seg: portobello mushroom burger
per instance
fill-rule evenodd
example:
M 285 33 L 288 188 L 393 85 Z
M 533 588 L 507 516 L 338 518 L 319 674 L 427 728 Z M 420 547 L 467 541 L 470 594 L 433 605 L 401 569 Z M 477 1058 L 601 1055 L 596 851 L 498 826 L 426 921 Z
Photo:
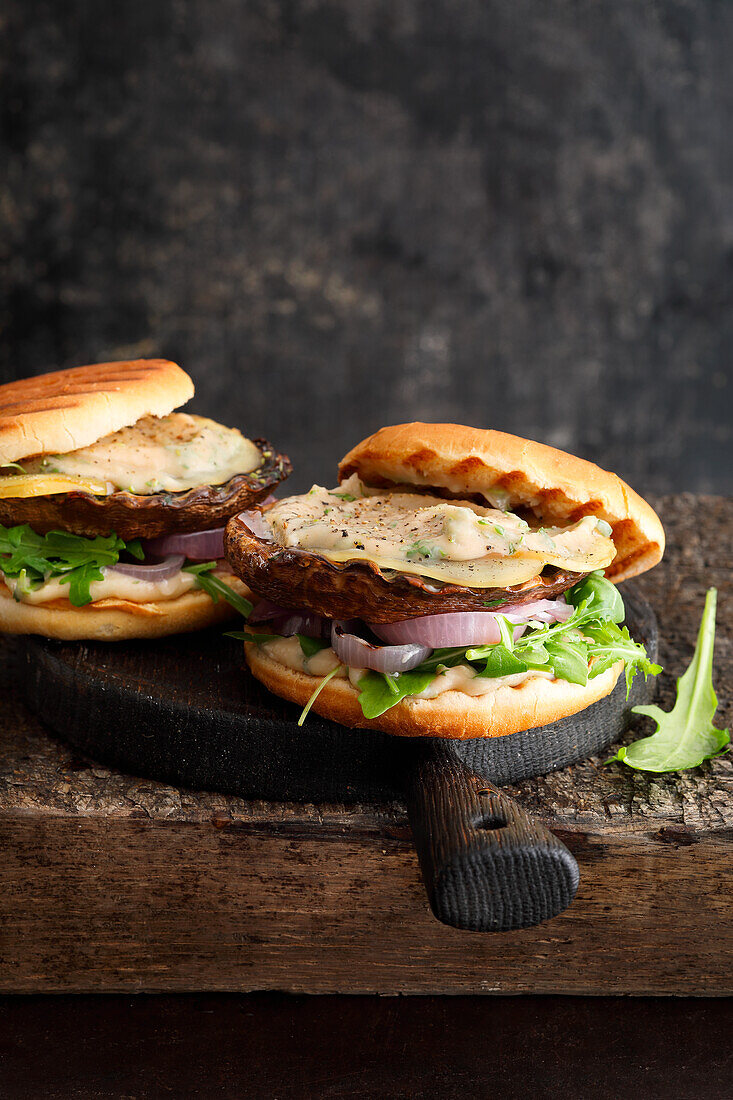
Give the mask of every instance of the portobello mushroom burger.
M 50 373 L 0 386 L 0 631 L 65 639 L 117 640 L 159 636 L 198 629 L 251 608 L 247 586 L 233 574 L 223 557 L 223 526 L 231 516 L 264 500 L 291 470 L 289 460 L 263 439 L 250 439 L 205 417 L 174 411 L 194 395 L 192 379 L 173 361 L 150 359 L 95 364 Z
M 273 692 L 304 707 L 301 723 L 309 709 L 348 726 L 379 729 L 397 735 L 459 738 L 499 736 L 538 727 L 582 710 L 611 692 L 623 671 L 628 685 L 637 671 L 647 674 L 659 671 L 625 627 L 623 599 L 614 584 L 656 565 L 664 551 L 664 532 L 655 511 L 615 475 L 551 447 L 495 431 L 448 424 L 415 423 L 384 428 L 359 444 L 341 461 L 337 488 L 313 487 L 309 493 L 249 508 L 228 522 L 224 545 L 231 567 L 259 598 L 242 634 L 250 671 Z

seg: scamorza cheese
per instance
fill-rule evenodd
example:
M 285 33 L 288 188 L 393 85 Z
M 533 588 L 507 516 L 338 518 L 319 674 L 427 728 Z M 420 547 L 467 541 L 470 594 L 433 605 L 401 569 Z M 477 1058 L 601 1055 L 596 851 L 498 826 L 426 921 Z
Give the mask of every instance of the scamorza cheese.
M 546 564 L 581 573 L 607 567 L 616 555 L 608 524 L 590 515 L 566 527 L 535 527 L 515 514 L 461 500 L 447 500 L 427 494 L 369 489 L 354 475 L 335 490 L 314 486 L 308 494 L 284 499 L 265 513 L 275 541 L 284 546 L 315 552 L 336 563 L 368 560 L 383 570 L 392 570 L 471 587 L 504 587 L 526 581 L 538 575 Z
M 146 495 L 162 492 L 178 492 L 202 486 L 223 484 L 236 474 L 250 473 L 262 463 L 262 457 L 256 445 L 237 430 L 223 426 L 209 419 L 184 413 L 173 413 L 161 418 L 149 416 L 84 448 L 64 454 L 36 456 L 22 461 L 22 473 L 4 472 L 0 480 L 0 496 L 19 495 L 46 495 L 50 492 L 66 492 L 75 488 L 90 492 L 90 486 L 97 486 L 98 493 L 126 490 L 135 494 Z M 34 478 L 38 492 L 33 493 Z

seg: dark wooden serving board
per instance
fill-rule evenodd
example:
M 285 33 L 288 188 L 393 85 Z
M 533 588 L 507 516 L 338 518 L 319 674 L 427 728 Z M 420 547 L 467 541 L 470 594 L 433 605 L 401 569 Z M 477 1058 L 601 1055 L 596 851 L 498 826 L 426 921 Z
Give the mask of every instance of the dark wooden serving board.
M 496 737 L 459 740 L 387 736 L 372 730 L 349 729 L 321 718 L 299 727 L 299 708 L 270 695 L 248 672 L 241 646 L 217 631 L 139 644 L 59 642 L 35 637 L 17 639 L 17 677 L 27 703 L 45 724 L 91 758 L 155 779 L 247 797 L 309 800 L 407 797 L 411 828 L 431 908 L 439 920 L 467 931 L 500 932 L 533 926 L 558 915 L 573 901 L 581 874 L 576 860 L 563 842 L 498 787 L 568 765 L 604 749 L 627 729 L 632 705 L 651 700 L 656 681 L 636 677 L 629 696 L 622 678 L 612 693 L 580 712 L 542 727 Z M 643 643 L 652 661 L 658 657 L 658 628 L 652 607 L 633 587 L 625 587 L 626 622 L 634 638 Z
M 330 801 L 394 800 L 404 794 L 404 775 L 422 739 L 394 737 L 374 730 L 348 729 L 310 712 L 302 728 L 297 724 L 301 708 L 270 693 L 248 672 L 241 644 L 216 629 L 155 640 L 117 644 L 60 642 L 30 636 L 16 640 L 16 671 L 25 701 L 46 726 L 92 758 L 133 773 L 194 788 L 269 800 Z M 479 739 L 454 746 L 480 775 L 477 759 L 489 749 L 488 777 L 500 785 L 553 770 L 608 744 L 627 721 L 630 706 L 649 699 L 656 685 L 637 676 L 629 700 L 621 682 L 612 697 L 553 726 L 496 739 Z M 651 608 L 632 586 L 624 592 L 630 628 L 655 660 L 658 643 L 657 623 Z
M 17 990 L 281 988 L 312 991 L 443 992 L 731 992 L 731 838 L 733 834 L 731 763 L 728 757 L 680 776 L 645 776 L 595 758 L 508 790 L 563 839 L 583 867 L 580 889 L 571 909 L 544 926 L 493 936 L 469 935 L 440 925 L 429 915 L 402 801 L 313 804 L 249 801 L 235 796 L 179 789 L 93 765 L 46 735 L 16 697 L 11 663 L 5 660 L 1 698 L 0 842 L 4 854 L 0 900 L 0 988 Z M 661 619 L 662 661 L 676 676 L 689 660 L 707 583 L 720 589 L 716 675 L 720 725 L 729 722 L 732 657 L 729 624 L 731 597 L 729 551 L 733 503 L 717 499 L 676 497 L 661 503 L 671 545 L 664 563 L 641 583 Z M 661 677 L 661 706 L 671 703 L 674 676 Z

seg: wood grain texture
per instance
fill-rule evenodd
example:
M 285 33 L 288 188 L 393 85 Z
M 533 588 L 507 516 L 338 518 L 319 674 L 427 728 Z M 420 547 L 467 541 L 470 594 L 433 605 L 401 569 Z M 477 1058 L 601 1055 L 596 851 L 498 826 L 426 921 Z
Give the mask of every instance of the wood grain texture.
M 2 771 L 0 778 L 0 839 L 3 855 L 0 901 L 0 988 L 7 991 L 283 989 L 309 991 L 420 992 L 733 993 L 732 914 L 733 768 L 729 756 L 679 776 L 648 776 L 594 759 L 506 790 L 557 833 L 583 867 L 578 895 L 568 911 L 538 928 L 492 936 L 459 932 L 435 922 L 427 907 L 404 808 L 400 803 L 356 806 L 250 803 L 234 797 L 178 790 L 86 763 L 46 735 L 13 695 L 9 662 L 4 663 L 0 707 Z M 730 624 L 733 605 L 729 555 L 733 501 L 682 495 L 658 501 L 670 540 L 666 560 L 642 583 L 660 618 L 662 660 L 669 672 L 661 678 L 660 705 L 670 706 L 675 680 L 690 659 L 705 588 L 716 583 L 720 590 L 716 662 L 720 725 L 731 724 L 733 660 Z

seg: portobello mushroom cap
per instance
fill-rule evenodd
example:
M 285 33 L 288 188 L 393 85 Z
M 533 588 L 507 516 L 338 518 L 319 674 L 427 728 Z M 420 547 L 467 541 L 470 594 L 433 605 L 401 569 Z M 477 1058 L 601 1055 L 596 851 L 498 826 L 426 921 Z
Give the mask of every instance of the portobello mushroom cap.
M 159 493 L 141 496 L 122 490 L 102 497 L 78 492 L 24 498 L 0 498 L 0 523 L 8 527 L 26 523 L 39 534 L 60 530 L 89 537 L 114 533 L 123 539 L 152 538 L 170 534 L 206 530 L 222 525 L 234 514 L 250 507 L 265 498 L 292 470 L 289 458 L 279 452 L 266 440 L 254 439 L 263 461 L 253 472 L 235 475 L 224 484 L 199 486 L 179 493 Z
M 486 611 L 488 604 L 500 602 L 515 606 L 539 599 L 557 596 L 588 575 L 549 567 L 537 577 L 507 588 L 472 588 L 396 572 L 383 572 L 372 562 L 334 563 L 311 551 L 283 547 L 254 533 L 238 515 L 228 522 L 225 532 L 225 555 L 232 569 L 258 595 L 286 608 L 311 611 L 331 619 L 357 618 L 374 623 L 391 623 L 438 613 L 468 611 Z M 265 508 L 252 509 L 264 515 Z

